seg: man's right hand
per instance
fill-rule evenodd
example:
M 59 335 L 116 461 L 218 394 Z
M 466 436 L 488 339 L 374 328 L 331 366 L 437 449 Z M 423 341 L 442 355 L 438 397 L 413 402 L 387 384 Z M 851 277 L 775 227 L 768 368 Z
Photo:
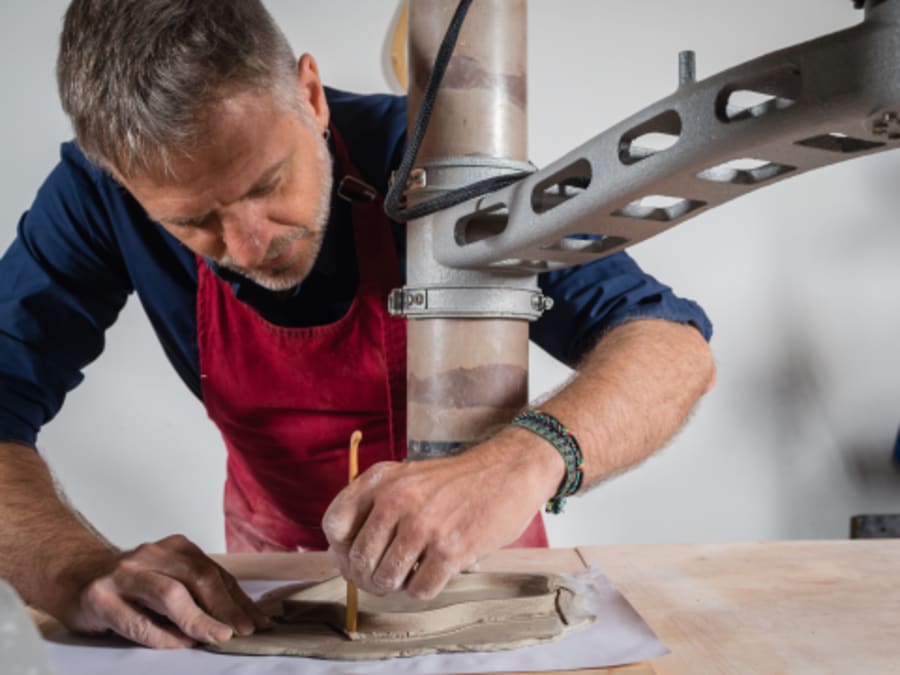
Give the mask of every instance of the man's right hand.
M 117 551 L 90 529 L 61 499 L 47 466 L 33 449 L 16 443 L 0 442 L 0 577 L 7 579 L 28 604 L 52 615 L 73 631 L 95 633 L 112 631 L 142 645 L 157 648 L 175 648 L 230 639 L 233 634 L 246 635 L 269 622 L 242 591 L 233 577 L 183 536 L 174 536 L 125 552 Z
M 234 578 L 185 537 L 174 535 L 153 543 L 144 544 L 131 551 L 110 555 L 108 559 L 87 558 L 67 569 L 63 584 L 68 587 L 56 609 L 57 618 L 73 631 L 85 633 L 113 632 L 142 645 L 155 648 L 183 648 L 199 643 L 223 642 L 235 635 L 245 636 L 270 625 L 269 620 L 242 591 Z

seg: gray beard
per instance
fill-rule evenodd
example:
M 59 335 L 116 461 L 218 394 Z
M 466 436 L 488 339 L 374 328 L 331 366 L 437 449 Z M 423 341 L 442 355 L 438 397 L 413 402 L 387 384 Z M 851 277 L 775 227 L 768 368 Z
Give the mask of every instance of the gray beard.
M 307 276 L 315 264 L 323 242 L 330 214 L 330 206 L 333 183 L 333 175 L 332 158 L 325 139 L 317 134 L 316 159 L 322 176 L 314 218 L 315 230 L 299 226 L 295 232 L 272 243 L 277 254 L 268 256 L 272 259 L 299 239 L 308 238 L 313 239 L 313 249 L 308 269 L 304 269 L 291 274 L 288 269 L 281 273 L 276 270 L 267 272 L 246 269 L 233 263 L 228 256 L 216 261 L 218 265 L 250 280 L 269 291 L 278 292 L 288 291 L 299 285 Z

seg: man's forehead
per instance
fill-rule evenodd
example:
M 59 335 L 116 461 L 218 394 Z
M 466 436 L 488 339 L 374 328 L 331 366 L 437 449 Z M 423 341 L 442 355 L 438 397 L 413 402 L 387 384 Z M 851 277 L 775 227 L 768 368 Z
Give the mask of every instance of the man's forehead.
M 291 136 L 297 125 L 282 117 L 265 115 L 261 117 L 245 118 L 246 124 L 235 126 L 228 130 L 219 129 L 210 133 L 205 142 L 173 158 L 169 172 L 142 172 L 121 181 L 152 216 L 168 215 L 173 219 L 192 218 L 198 214 L 237 200 L 271 178 L 287 165 L 292 154 Z
M 213 208 L 225 206 L 250 196 L 276 180 L 289 162 L 289 157 L 284 157 L 267 166 L 252 182 L 249 175 L 237 185 L 248 184 L 247 188 L 241 192 L 237 192 L 235 198 L 229 199 L 225 191 L 213 191 L 216 186 L 208 183 L 170 183 L 163 185 L 144 184 L 133 188 L 139 193 L 134 195 L 143 205 L 153 219 L 163 223 L 183 224 L 204 219 Z
M 176 142 L 161 144 L 148 139 L 134 149 L 122 148 L 122 153 L 98 160 L 122 184 L 152 181 L 156 183 L 179 185 L 194 170 L 203 170 L 202 166 L 215 161 L 217 155 L 228 153 L 242 154 L 242 148 L 261 147 L 262 136 L 284 112 L 273 92 L 269 89 L 244 87 L 223 90 L 200 108 L 188 113 L 193 119 L 192 123 L 184 125 Z M 136 157 L 128 159 L 132 151 Z

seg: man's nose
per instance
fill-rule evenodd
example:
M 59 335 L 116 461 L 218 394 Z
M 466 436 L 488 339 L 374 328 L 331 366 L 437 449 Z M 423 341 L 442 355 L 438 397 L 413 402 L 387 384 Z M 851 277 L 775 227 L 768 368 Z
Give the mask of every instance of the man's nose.
M 264 260 L 273 236 L 269 229 L 266 218 L 253 207 L 248 205 L 248 207 L 236 209 L 222 218 L 222 239 L 225 246 L 225 252 L 239 267 L 250 268 L 258 266 Z

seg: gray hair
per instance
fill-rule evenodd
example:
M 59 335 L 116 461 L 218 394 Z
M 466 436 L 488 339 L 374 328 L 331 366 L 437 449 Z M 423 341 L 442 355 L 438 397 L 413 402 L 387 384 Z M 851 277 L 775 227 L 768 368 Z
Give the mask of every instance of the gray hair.
M 144 172 L 172 174 L 170 159 L 175 152 L 188 157 L 203 136 L 204 110 L 214 102 L 243 91 L 271 90 L 282 103 L 296 102 L 297 63 L 289 43 L 260 0 L 72 0 L 65 16 L 57 65 L 57 79 L 62 106 L 70 118 L 81 150 L 93 161 L 128 177 Z

